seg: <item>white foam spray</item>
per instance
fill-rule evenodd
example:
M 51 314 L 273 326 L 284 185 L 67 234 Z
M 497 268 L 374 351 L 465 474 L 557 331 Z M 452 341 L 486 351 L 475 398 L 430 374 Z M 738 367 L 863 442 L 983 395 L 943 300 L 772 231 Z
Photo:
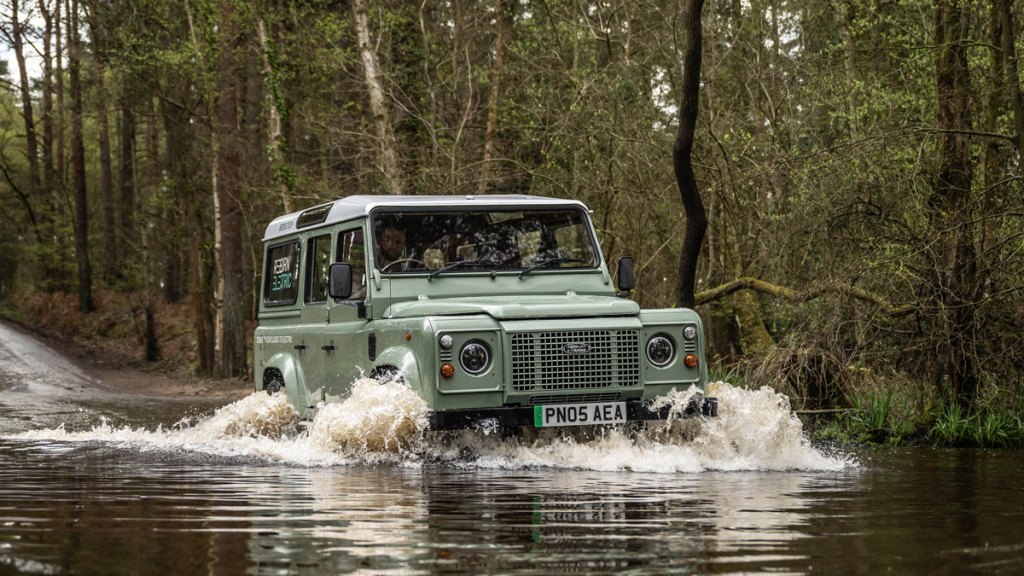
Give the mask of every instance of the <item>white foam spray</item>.
M 197 424 L 196 429 L 214 437 L 260 437 L 279 438 L 295 431 L 300 418 L 298 413 L 291 405 L 284 394 L 269 395 L 261 394 L 254 394 L 220 408 L 212 417 Z M 179 428 L 187 426 L 188 422 L 181 422 Z
M 851 458 L 825 455 L 811 446 L 805 438 L 800 421 L 791 413 L 788 399 L 768 387 L 750 391 L 720 382 L 709 385 L 707 395 L 719 398 L 719 417 L 650 422 L 640 431 L 619 427 L 584 427 L 537 430 L 529 428 L 521 439 L 502 439 L 491 428 L 453 432 L 428 432 L 427 404 L 401 380 L 383 383 L 364 378 L 354 382 L 349 396 L 344 401 L 323 407 L 306 431 L 300 431 L 299 416 L 283 394 L 268 395 L 260 391 L 222 408 L 209 418 L 195 423 L 180 422 L 168 429 L 114 428 L 104 422 L 88 431 L 73 432 L 60 428 L 22 433 L 12 438 L 72 442 L 102 442 L 140 451 L 171 451 L 247 458 L 305 466 L 364 464 L 420 465 L 431 462 L 470 468 L 540 468 L 669 473 L 692 473 L 710 470 L 837 470 L 854 465 Z M 658 401 L 673 411 L 683 410 L 699 389 L 674 392 Z
M 372 460 L 394 460 L 393 456 L 404 457 L 415 457 L 416 452 L 422 448 L 424 432 L 428 425 L 427 417 L 428 407 L 424 400 L 401 381 L 393 381 L 382 384 L 373 379 L 361 378 L 354 383 L 348 398 L 340 403 L 330 404 L 321 409 L 313 421 L 309 436 L 311 442 L 327 450 L 333 450 L 355 457 L 365 456 Z

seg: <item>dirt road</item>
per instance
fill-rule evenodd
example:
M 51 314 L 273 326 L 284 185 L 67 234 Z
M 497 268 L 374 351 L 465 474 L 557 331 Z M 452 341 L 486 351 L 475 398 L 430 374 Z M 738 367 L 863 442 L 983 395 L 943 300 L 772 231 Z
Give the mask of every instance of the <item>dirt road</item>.
M 114 424 L 128 424 L 153 421 L 154 415 L 161 415 L 160 421 L 169 425 L 186 415 L 208 412 L 219 406 L 251 393 L 251 384 L 239 381 L 206 381 L 191 379 L 179 379 L 108 363 L 102 359 L 88 360 L 71 358 L 84 355 L 76 346 L 54 342 L 48 343 L 12 325 L 0 322 L 0 432 L 14 432 L 41 427 L 55 426 L 78 427 L 93 425 L 104 419 Z

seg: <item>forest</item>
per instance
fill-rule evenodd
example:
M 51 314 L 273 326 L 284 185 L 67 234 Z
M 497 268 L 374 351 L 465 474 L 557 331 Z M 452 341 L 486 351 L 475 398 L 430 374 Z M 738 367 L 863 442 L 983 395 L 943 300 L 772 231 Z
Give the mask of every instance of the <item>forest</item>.
M 606 259 L 632 255 L 638 265 L 634 297 L 643 307 L 695 306 L 706 322 L 715 378 L 783 390 L 804 413 L 834 415 L 831 433 L 842 439 L 900 441 L 922 435 L 943 444 L 1020 445 L 1024 436 L 1024 108 L 1018 55 L 1024 50 L 1020 3 L 1007 0 L 108 0 L 1 0 L 0 39 L 8 56 L 0 86 L 0 311 L 24 322 L 43 296 L 69 295 L 82 315 L 96 314 L 97 301 L 128 301 L 141 355 L 153 362 L 165 354 L 156 318 L 182 314 L 191 348 L 187 369 L 196 375 L 245 378 L 250 371 L 262 232 L 273 217 L 351 194 L 524 194 L 579 199 L 591 206 Z M 683 277 L 684 233 L 695 221 L 685 195 L 696 197 L 707 228 Z M 691 128 L 692 179 L 678 172 L 680 123 Z

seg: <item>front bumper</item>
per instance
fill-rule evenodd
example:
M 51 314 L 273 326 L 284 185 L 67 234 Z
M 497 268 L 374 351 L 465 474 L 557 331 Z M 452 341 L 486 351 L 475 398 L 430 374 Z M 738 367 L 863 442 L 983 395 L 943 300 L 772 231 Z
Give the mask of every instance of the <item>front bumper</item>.
M 534 427 L 534 406 L 511 406 L 492 408 L 445 410 L 431 412 L 428 416 L 430 430 L 454 430 L 472 428 L 487 420 L 494 420 L 501 428 Z M 652 408 L 653 400 L 626 400 L 627 421 L 666 420 L 670 415 L 672 406 L 666 405 L 658 409 Z M 716 417 L 718 412 L 718 402 L 716 398 L 693 399 L 678 417 L 692 417 L 697 416 Z

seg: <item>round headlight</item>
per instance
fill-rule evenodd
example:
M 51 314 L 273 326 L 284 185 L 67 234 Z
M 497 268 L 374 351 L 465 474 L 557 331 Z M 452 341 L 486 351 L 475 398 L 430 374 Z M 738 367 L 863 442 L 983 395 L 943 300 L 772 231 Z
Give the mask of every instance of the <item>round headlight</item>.
M 463 369 L 468 373 L 472 375 L 478 375 L 483 373 L 489 368 L 491 361 L 491 356 L 490 351 L 486 344 L 480 341 L 472 341 L 464 345 L 460 353 L 460 363 Z
M 647 344 L 646 351 L 648 360 L 657 367 L 662 367 L 670 363 L 674 356 L 674 346 L 671 340 L 664 335 L 656 335 L 649 340 Z
M 691 341 L 695 339 L 697 335 L 697 330 L 696 326 L 690 325 L 686 325 L 683 330 L 683 335 L 686 340 Z
M 450 349 L 453 344 L 453 339 L 451 335 L 445 334 L 440 337 L 439 342 L 441 348 L 446 349 Z

